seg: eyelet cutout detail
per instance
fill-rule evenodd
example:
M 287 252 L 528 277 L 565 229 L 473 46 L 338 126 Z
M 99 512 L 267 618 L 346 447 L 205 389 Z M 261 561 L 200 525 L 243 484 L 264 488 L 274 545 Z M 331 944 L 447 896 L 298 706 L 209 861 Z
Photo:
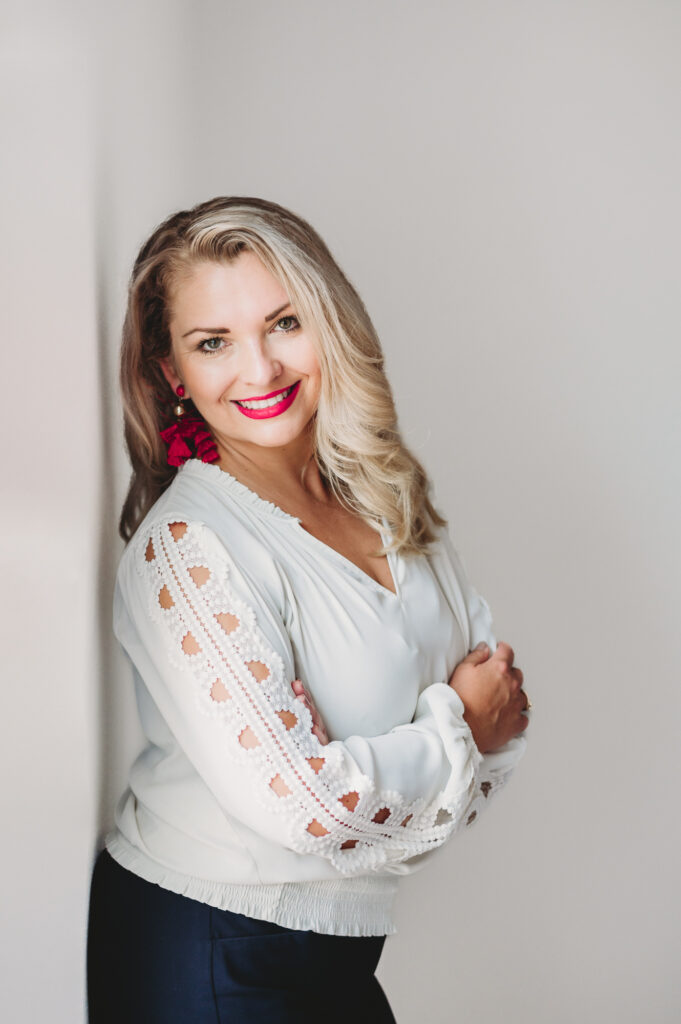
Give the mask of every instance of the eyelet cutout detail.
M 260 742 L 249 725 L 240 733 L 239 742 L 244 749 L 254 749 L 260 745 Z
M 281 710 L 276 712 L 277 715 L 283 723 L 286 729 L 291 731 L 298 722 L 297 716 L 291 712 L 286 710 Z
M 237 617 L 230 613 L 221 613 L 215 616 L 220 625 L 225 632 L 225 633 L 230 634 L 234 632 L 239 626 L 239 621 Z
M 224 702 L 230 699 L 230 695 L 221 679 L 217 678 L 213 684 L 210 691 L 210 695 L 213 701 L 220 703 Z
M 278 773 L 270 782 L 270 788 L 275 792 L 278 797 L 284 797 L 290 795 L 292 791 L 287 785 Z
M 318 837 L 322 837 L 329 834 L 329 830 L 324 827 L 317 819 L 313 819 L 307 827 L 307 831 L 312 835 Z
M 182 649 L 185 654 L 192 656 L 200 653 L 201 649 L 196 639 L 191 632 L 187 632 L 182 641 Z
M 210 578 L 210 571 L 207 567 L 199 565 L 200 566 L 194 566 L 188 570 L 189 574 L 192 578 L 197 587 L 201 587 L 205 585 Z
M 267 665 L 260 661 L 253 660 L 246 663 L 249 670 L 259 683 L 267 680 L 270 676 L 270 671 Z
M 339 798 L 339 802 L 343 804 L 345 808 L 353 813 L 360 799 L 359 792 L 353 791 L 345 794 Z
M 177 542 L 183 538 L 187 530 L 187 524 L 184 522 L 174 522 L 167 525 L 173 538 Z

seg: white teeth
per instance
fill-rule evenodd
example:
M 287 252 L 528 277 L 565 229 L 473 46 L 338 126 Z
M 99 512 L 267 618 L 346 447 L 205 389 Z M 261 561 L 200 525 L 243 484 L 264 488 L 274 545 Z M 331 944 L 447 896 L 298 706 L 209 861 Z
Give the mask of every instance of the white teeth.
M 280 394 L 267 399 L 265 399 L 254 401 L 238 401 L 237 404 L 249 410 L 261 410 L 277 404 L 290 395 L 295 384 Z

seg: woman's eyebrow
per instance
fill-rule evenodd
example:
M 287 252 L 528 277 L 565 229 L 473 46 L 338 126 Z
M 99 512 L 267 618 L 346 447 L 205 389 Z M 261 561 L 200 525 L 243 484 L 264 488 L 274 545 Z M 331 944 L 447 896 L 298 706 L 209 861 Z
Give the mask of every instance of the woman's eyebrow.
M 229 334 L 230 332 L 229 328 L 223 327 L 214 327 L 210 328 L 194 328 L 182 335 L 183 339 L 194 333 L 198 332 L 216 334 Z M 264 322 L 268 323 L 271 321 L 292 304 L 287 302 L 265 317 Z
M 265 317 L 265 323 L 268 323 L 276 317 L 288 307 L 292 304 L 287 301 L 286 303 L 278 308 L 272 313 Z

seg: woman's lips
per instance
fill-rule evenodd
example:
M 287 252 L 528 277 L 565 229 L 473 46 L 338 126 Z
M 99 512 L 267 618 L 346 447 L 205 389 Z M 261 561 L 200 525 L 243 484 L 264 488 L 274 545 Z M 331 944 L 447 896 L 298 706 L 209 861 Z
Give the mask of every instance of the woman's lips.
M 241 401 L 252 402 L 258 402 L 270 399 L 277 396 L 282 395 L 286 392 L 289 391 L 292 385 L 288 385 L 287 387 L 281 388 L 262 396 L 252 396 L 251 398 Z
M 281 399 L 262 408 L 248 408 L 237 400 L 234 400 L 234 404 L 243 415 L 255 419 L 262 419 L 269 418 L 280 415 L 290 407 L 295 399 L 301 383 L 299 379 L 294 385 L 280 391 L 271 393 L 269 396 L 264 396 L 260 399 L 256 399 L 246 400 L 250 402 L 270 400 L 281 393 Z

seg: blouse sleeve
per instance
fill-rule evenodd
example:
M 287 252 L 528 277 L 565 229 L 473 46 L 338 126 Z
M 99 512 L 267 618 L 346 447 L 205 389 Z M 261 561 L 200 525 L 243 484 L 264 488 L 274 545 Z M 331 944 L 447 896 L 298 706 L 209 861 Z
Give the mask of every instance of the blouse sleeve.
M 203 524 L 165 521 L 141 529 L 130 547 L 119 577 L 117 633 L 179 744 L 225 811 L 270 840 L 298 852 L 325 857 L 342 873 L 377 870 L 404 871 L 406 861 L 441 845 L 461 825 L 471 821 L 472 805 L 481 792 L 479 771 L 482 760 L 463 717 L 463 704 L 454 690 L 441 682 L 427 687 L 420 696 L 414 721 L 373 738 L 355 736 L 322 746 L 313 734 L 310 714 L 292 692 L 293 657 L 284 624 L 232 560 L 215 534 Z
M 436 529 L 439 543 L 439 555 L 433 559 L 433 567 L 442 588 L 463 627 L 467 646 L 470 651 L 480 642 L 486 642 L 492 651 L 497 647 L 490 609 L 486 601 L 471 584 L 459 555 L 451 541 L 447 527 Z M 466 824 L 472 824 L 488 804 L 491 796 L 504 786 L 526 749 L 527 737 L 522 734 L 508 741 L 503 747 L 482 756 L 478 768 L 478 781 L 474 797 L 467 809 Z M 456 589 L 451 585 L 456 579 Z

